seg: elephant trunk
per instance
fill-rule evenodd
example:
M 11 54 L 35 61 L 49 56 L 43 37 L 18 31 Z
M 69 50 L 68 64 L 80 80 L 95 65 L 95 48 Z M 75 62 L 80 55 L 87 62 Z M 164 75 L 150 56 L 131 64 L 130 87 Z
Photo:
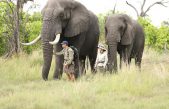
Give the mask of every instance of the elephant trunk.
M 52 24 L 49 22 L 44 21 L 43 24 L 42 30 L 41 33 L 42 46 L 43 52 L 43 59 L 44 63 L 43 61 L 42 73 L 42 77 L 45 81 L 46 80 L 48 79 L 48 75 L 50 70 L 52 60 L 53 52 L 53 44 L 52 46 L 49 42 L 55 39 L 53 38 L 55 37 L 51 37 L 51 33 L 49 32 L 51 28 L 50 25 Z
M 117 71 L 117 43 L 113 43 L 115 44 L 108 44 L 108 60 L 109 58 L 108 63 L 108 68 L 110 73 L 113 73 L 111 72 L 116 73 Z
M 53 44 L 54 46 L 59 42 L 60 38 L 61 28 L 59 28 L 60 26 L 58 25 L 58 28 L 53 27 L 55 26 L 53 22 L 48 20 L 45 20 L 44 19 L 42 28 L 41 33 L 42 46 L 43 50 L 43 59 L 44 61 L 42 71 L 42 77 L 45 81 L 46 80 L 48 79 L 48 75 L 50 70 L 52 60 L 53 52 Z
M 42 41 L 43 55 L 43 62 L 44 60 L 42 71 L 42 78 L 45 80 L 49 79 L 48 78 L 49 71 L 51 66 L 52 57 L 53 53 L 53 46 L 48 43 L 50 42 L 46 39 L 43 39 L 42 37 Z

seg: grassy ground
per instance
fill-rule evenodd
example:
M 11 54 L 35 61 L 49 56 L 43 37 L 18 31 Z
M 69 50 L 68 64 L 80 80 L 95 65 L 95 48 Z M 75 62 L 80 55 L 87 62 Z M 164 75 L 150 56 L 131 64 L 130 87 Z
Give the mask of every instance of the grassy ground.
M 6 60 L 0 58 L 0 109 L 168 109 L 169 105 L 169 54 L 159 54 L 153 51 L 146 50 L 143 58 L 142 71 L 141 73 L 136 70 L 133 65 L 129 70 L 125 68 L 120 71 L 118 75 L 106 75 L 98 74 L 94 76 L 89 73 L 85 76 L 80 79 L 76 82 L 72 83 L 67 81 L 65 75 L 62 80 L 56 81 L 52 80 L 53 68 L 53 64 L 50 73 L 49 81 L 46 82 L 41 79 L 41 75 L 42 57 L 41 52 L 37 51 L 30 56 L 24 55 L 20 57 L 13 57 L 12 59 Z

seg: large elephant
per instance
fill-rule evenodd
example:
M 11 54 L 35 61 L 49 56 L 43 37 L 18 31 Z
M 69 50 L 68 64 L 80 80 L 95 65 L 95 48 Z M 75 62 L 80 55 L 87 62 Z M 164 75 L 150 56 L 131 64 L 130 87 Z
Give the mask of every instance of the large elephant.
M 77 79 L 79 70 L 78 65 L 80 66 L 80 72 L 83 72 L 84 70 L 86 56 L 88 56 L 90 61 L 91 69 L 94 70 L 94 66 L 96 58 L 97 52 L 97 48 L 99 37 L 99 31 L 98 18 L 91 12 L 87 9 L 80 3 L 76 1 L 72 0 L 48 0 L 47 4 L 46 5 L 42 11 L 43 20 L 43 24 L 41 32 L 41 35 L 38 37 L 33 41 L 29 43 L 24 43 L 24 45 L 31 45 L 38 41 L 41 37 L 42 42 L 43 54 L 43 58 L 44 62 L 42 70 L 42 78 L 47 81 L 51 64 L 53 52 L 53 47 L 57 53 L 58 52 L 62 50 L 61 44 L 59 43 L 66 39 L 69 43 L 69 45 L 74 46 L 78 49 L 79 53 L 79 58 L 80 62 L 75 64 L 76 68 L 76 77 Z M 56 56 L 56 65 L 53 78 L 58 80 L 61 76 L 63 71 L 63 56 Z
M 119 53 L 120 57 L 120 69 L 121 67 L 123 62 L 128 65 L 131 61 L 131 58 L 135 58 L 135 64 L 140 68 L 141 68 L 141 64 L 142 56 L 144 48 L 145 38 L 143 29 L 141 25 L 136 21 L 130 18 L 128 15 L 124 14 L 117 14 L 113 15 L 109 15 L 106 19 L 105 26 L 105 36 L 106 42 L 108 46 L 108 60 L 109 58 L 108 64 L 108 68 L 110 72 L 117 72 L 117 52 Z

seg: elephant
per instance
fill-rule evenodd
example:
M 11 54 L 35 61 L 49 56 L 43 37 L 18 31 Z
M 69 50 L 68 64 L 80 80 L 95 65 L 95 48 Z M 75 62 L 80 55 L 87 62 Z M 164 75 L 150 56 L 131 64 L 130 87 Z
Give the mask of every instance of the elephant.
M 105 42 L 108 46 L 108 69 L 110 73 L 117 73 L 118 69 L 117 62 L 117 53 L 119 54 L 120 58 L 120 68 L 122 68 L 122 62 L 124 62 L 127 66 L 130 65 L 132 57 L 133 58 L 135 59 L 135 64 L 140 70 L 141 68 L 141 64 L 143 52 L 144 51 L 145 37 L 144 31 L 141 25 L 135 20 L 134 20 L 127 15 L 125 14 L 113 14 L 115 15 L 110 15 L 106 17 L 105 24 Z
M 86 57 L 88 57 L 90 62 L 91 69 L 94 73 L 94 66 L 97 54 L 97 47 L 99 39 L 99 33 L 100 35 L 98 20 L 97 16 L 86 8 L 86 7 L 79 2 L 72 0 L 48 0 L 47 4 L 45 6 L 42 10 L 42 18 L 43 20 L 41 33 L 36 39 L 29 43 L 21 43 L 24 45 L 31 45 L 35 43 L 39 40 L 41 39 L 42 43 L 43 55 L 43 62 L 44 60 L 42 71 L 42 77 L 44 80 L 48 80 L 48 75 L 50 70 L 53 53 L 53 51 L 58 52 L 62 50 L 61 44 L 60 43 L 65 40 L 69 42 L 69 46 L 73 46 L 76 47 L 79 53 L 79 61 L 75 63 L 75 69 L 76 67 L 75 75 L 76 79 L 84 70 Z M 62 77 L 63 69 L 63 60 L 64 62 L 63 56 L 57 56 L 56 54 L 55 59 L 55 64 L 56 64 L 54 73 L 53 78 L 55 79 L 59 79 Z

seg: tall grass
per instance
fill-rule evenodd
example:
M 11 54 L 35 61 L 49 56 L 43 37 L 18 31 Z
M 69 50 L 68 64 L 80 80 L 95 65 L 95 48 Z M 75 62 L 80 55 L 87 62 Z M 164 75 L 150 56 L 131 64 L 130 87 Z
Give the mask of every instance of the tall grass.
M 64 74 L 62 79 L 57 81 L 53 80 L 52 77 L 54 70 L 54 62 L 52 63 L 52 67 L 50 72 L 49 81 L 44 82 L 41 78 L 42 55 L 41 51 L 36 51 L 31 55 L 24 55 L 24 54 L 20 57 L 14 57 L 8 60 L 0 59 L 0 109 L 64 109 L 168 109 L 169 105 L 169 59 L 168 54 L 160 54 L 156 52 L 151 50 L 146 50 L 143 59 L 142 68 L 142 72 L 138 71 L 133 64 L 128 68 L 124 68 L 120 70 L 118 74 L 100 74 L 92 75 L 89 70 L 86 76 L 81 77 L 78 81 L 74 82 L 69 82 Z

